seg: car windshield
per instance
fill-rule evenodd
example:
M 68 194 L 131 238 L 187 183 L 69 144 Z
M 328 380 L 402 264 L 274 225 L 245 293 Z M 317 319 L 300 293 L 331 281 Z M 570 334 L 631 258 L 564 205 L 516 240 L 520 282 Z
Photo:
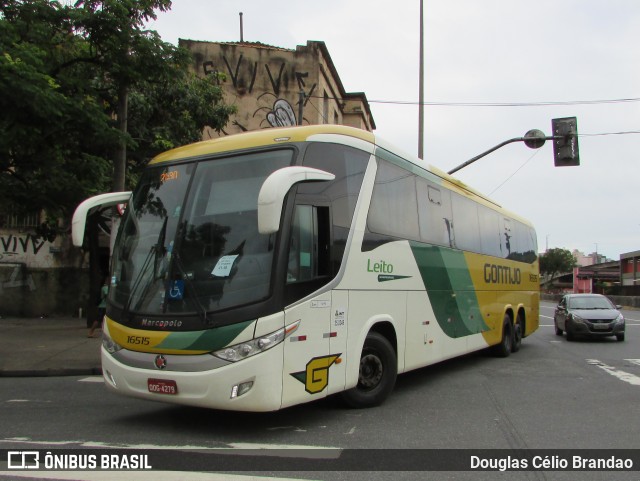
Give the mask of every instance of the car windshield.
M 269 296 L 274 246 L 273 236 L 257 233 L 257 197 L 262 184 L 269 174 L 292 163 L 292 150 L 278 150 L 168 166 L 164 165 L 147 169 L 140 180 L 127 211 L 114 248 L 110 297 L 112 302 L 126 311 L 144 314 L 195 314 L 206 317 L 206 313 L 255 302 Z
M 569 298 L 568 305 L 569 309 L 613 309 L 614 307 L 611 303 L 606 297 L 598 296 L 586 296 L 582 297 L 575 297 Z

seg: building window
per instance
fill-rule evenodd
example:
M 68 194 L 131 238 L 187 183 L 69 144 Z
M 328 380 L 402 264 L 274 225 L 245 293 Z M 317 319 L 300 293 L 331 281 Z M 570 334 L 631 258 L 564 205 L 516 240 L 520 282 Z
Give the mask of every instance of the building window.
M 0 223 L 3 228 L 19 229 L 39 227 L 40 222 L 40 214 L 38 211 L 34 211 L 26 213 L 19 213 L 14 209 L 10 208 L 2 215 L 0 215 Z
M 329 123 L 328 119 L 329 113 L 329 97 L 326 91 L 324 92 L 323 103 L 323 110 L 322 114 L 323 118 L 323 123 L 325 124 Z

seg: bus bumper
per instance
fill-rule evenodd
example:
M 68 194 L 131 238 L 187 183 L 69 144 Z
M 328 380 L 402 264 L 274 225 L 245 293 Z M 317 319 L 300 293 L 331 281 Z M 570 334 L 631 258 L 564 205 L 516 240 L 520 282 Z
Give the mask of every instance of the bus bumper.
M 172 371 L 155 369 L 143 369 L 129 366 L 120 362 L 102 347 L 101 354 L 103 375 L 107 388 L 119 394 L 155 401 L 218 409 L 240 411 L 273 411 L 282 408 L 283 343 L 269 350 L 249 358 L 211 370 L 195 372 Z M 239 385 L 245 387 L 252 382 L 250 389 L 242 394 L 234 396 L 234 387 L 237 392 Z M 150 367 L 157 354 L 150 354 Z M 164 389 L 158 389 L 158 385 L 168 387 Z

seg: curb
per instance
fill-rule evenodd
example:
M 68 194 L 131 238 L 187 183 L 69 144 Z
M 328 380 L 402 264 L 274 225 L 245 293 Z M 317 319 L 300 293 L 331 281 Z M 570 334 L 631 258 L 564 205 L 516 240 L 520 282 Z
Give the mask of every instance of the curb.
M 43 369 L 10 369 L 0 370 L 0 378 L 7 377 L 5 378 L 26 377 L 54 377 L 77 376 L 89 376 L 102 375 L 102 369 L 99 367 L 94 367 L 92 368 L 65 368 Z

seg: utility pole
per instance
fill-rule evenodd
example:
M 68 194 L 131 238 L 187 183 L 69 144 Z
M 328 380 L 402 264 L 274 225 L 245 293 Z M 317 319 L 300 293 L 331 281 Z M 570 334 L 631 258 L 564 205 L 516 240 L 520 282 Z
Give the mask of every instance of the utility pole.
M 423 147 L 424 125 L 424 35 L 423 12 L 423 0 L 420 0 L 420 12 L 419 14 L 420 18 L 419 27 L 420 31 L 419 48 L 419 107 L 418 132 L 418 158 L 423 159 Z

